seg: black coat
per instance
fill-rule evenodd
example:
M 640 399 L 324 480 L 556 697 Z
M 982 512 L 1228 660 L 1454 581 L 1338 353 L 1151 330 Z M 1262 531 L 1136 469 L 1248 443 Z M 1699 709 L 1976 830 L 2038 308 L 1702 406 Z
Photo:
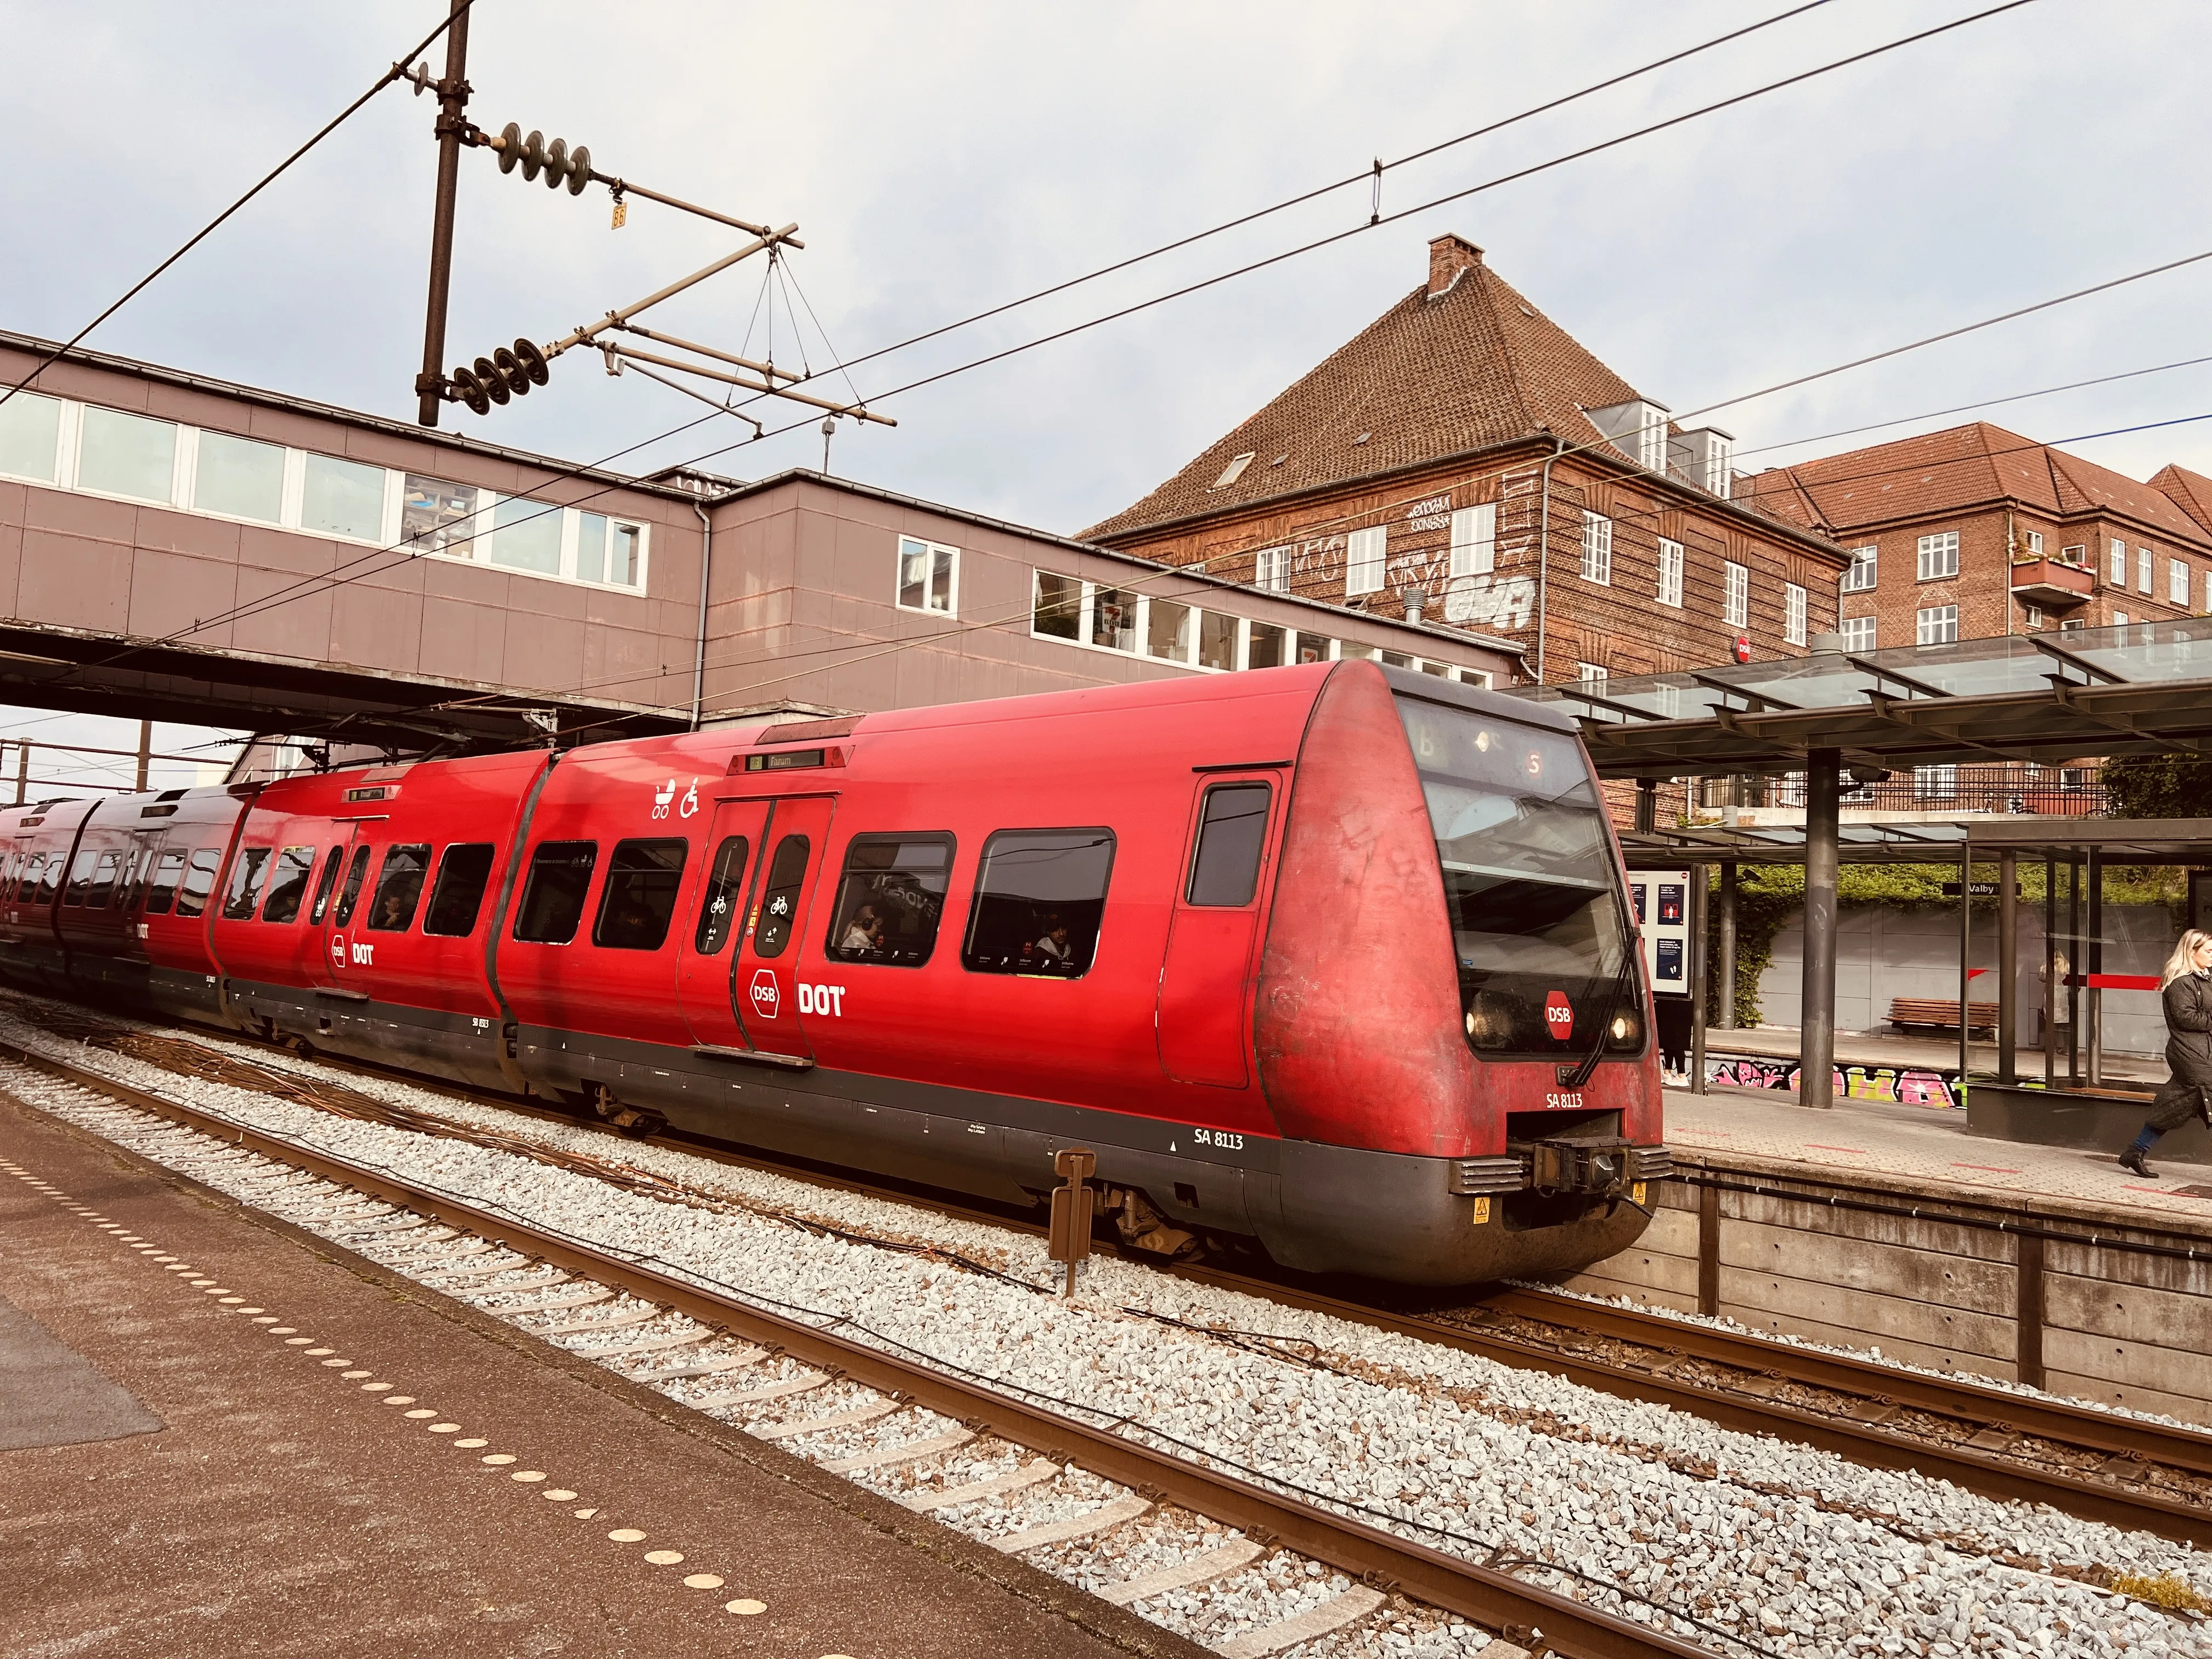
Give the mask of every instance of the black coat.
M 2170 1034 L 2166 1055 L 2176 1083 L 2212 1089 L 2212 974 L 2185 973 L 2166 987 L 2162 994 L 2165 1018 Z

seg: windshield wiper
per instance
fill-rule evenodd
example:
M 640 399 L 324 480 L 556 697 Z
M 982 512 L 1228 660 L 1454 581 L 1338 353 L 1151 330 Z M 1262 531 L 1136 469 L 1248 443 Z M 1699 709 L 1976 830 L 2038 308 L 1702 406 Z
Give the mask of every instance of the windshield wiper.
M 1632 947 L 1625 955 L 1621 970 L 1613 980 L 1609 999 L 1601 1022 L 1598 1040 L 1591 1051 L 1575 1067 L 1559 1066 L 1556 1078 L 1563 1088 L 1577 1091 L 1586 1085 L 1604 1055 L 1623 996 L 1634 981 L 1637 950 Z

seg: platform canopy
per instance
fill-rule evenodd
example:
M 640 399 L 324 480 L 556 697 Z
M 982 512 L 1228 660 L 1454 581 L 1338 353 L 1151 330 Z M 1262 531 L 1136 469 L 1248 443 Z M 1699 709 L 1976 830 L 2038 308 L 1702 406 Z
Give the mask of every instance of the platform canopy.
M 2096 851 L 2108 864 L 2199 866 L 2212 862 L 2212 823 L 2201 819 L 2110 819 L 2081 816 L 1982 815 L 1948 821 L 1915 821 L 1909 823 L 1844 823 L 1838 830 L 1838 857 L 1840 863 L 1928 864 L 1993 860 L 2008 854 L 2022 860 L 2068 860 Z M 1806 862 L 1808 831 L 1799 825 L 1761 824 L 1733 829 L 1714 824 L 1619 832 L 1625 859 L 1632 868 L 1655 869 L 1728 863 L 1798 865 Z
M 1802 771 L 1812 751 L 1835 751 L 1844 767 L 1889 771 L 1922 765 L 2012 760 L 2055 765 L 2083 757 L 2165 752 L 2212 753 L 2212 617 L 1856 653 L 1821 649 L 1801 658 L 1574 684 L 1520 688 L 1510 694 L 1560 705 L 1576 715 L 1601 776 L 1656 779 Z M 1942 826 L 1912 825 L 1913 832 L 1936 834 Z

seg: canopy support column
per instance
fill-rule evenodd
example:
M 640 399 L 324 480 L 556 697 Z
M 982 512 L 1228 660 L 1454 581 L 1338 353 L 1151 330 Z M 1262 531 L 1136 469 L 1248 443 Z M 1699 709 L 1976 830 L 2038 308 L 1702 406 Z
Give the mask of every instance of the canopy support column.
M 2018 1012 L 2017 963 L 2016 855 L 2009 850 L 2000 853 L 1998 866 L 1997 1000 L 1998 1083 L 2010 1085 L 2017 1082 L 2015 1042 Z
M 1831 749 L 1811 750 L 1807 758 L 1806 867 L 1802 980 L 1800 1104 L 1811 1108 L 1829 1109 L 1833 1099 L 1835 957 L 1837 945 L 1837 886 L 1838 860 L 1840 751 Z
M 1721 1030 L 1736 1029 L 1735 994 L 1737 950 L 1737 899 L 1738 865 L 1732 860 L 1721 864 L 1717 908 L 1717 964 L 1718 1004 L 1714 1022 Z
M 2091 976 L 2104 974 L 2104 868 L 2102 849 L 2093 846 L 2087 854 L 2086 896 L 2086 945 L 2081 971 Z M 2102 990 L 2092 983 L 2087 988 L 2086 1009 L 2087 1086 L 2094 1089 L 2103 1086 L 2103 1036 L 2101 1018 Z

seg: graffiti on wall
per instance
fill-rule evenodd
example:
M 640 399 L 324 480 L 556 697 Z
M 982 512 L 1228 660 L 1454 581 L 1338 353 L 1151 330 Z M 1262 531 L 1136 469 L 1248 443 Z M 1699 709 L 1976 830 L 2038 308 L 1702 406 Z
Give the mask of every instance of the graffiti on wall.
M 1850 1098 L 1942 1108 L 1956 1108 L 1962 1103 L 1956 1072 L 1911 1066 L 1851 1065 L 1835 1067 L 1833 1088 L 1838 1095 Z M 1728 1086 L 1791 1091 L 1797 1091 L 1802 1067 L 1795 1060 L 1743 1056 L 1716 1056 L 1706 1060 L 1707 1081 Z

